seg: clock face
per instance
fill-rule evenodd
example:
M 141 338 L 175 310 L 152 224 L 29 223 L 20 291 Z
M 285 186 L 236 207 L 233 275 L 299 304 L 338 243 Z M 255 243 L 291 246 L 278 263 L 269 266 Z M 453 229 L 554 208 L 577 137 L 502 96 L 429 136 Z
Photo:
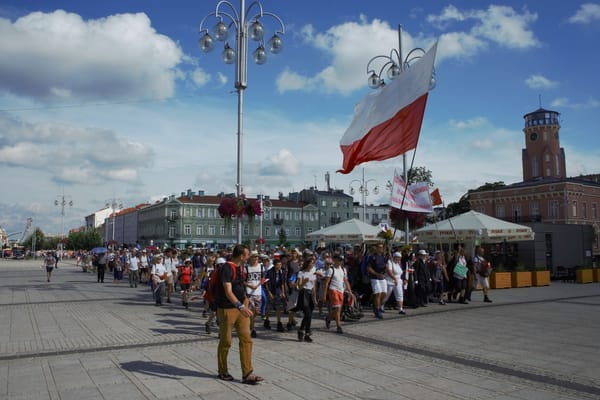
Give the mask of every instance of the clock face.
M 536 140 L 538 136 L 537 133 L 534 132 L 530 134 L 530 140 L 534 141 Z

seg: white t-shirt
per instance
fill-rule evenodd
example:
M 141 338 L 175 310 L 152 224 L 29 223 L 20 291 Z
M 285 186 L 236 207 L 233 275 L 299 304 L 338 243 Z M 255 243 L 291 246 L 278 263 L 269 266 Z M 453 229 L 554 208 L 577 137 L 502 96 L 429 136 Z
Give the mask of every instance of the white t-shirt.
M 340 266 L 338 269 L 334 267 L 327 270 L 326 277 L 330 277 L 329 290 L 335 290 L 340 292 L 344 292 L 344 279 L 346 275 L 344 268 Z
M 156 276 L 158 284 L 159 283 L 163 282 L 166 280 L 163 278 L 167 272 L 167 270 L 163 264 L 155 264 L 152 269 L 152 274 Z
M 137 271 L 139 268 L 139 260 L 137 256 L 132 256 L 129 260 L 129 270 L 133 271 Z
M 312 268 L 306 271 L 304 270 L 299 271 L 297 277 L 299 282 L 304 279 L 308 277 L 308 281 L 304 284 L 303 288 L 307 290 L 312 290 L 315 284 L 316 280 L 316 276 L 315 274 L 316 270 L 314 266 Z
M 247 266 L 246 277 L 246 282 L 251 285 L 257 285 L 256 290 L 246 286 L 246 292 L 248 296 L 261 296 L 262 292 L 260 283 L 262 278 L 262 274 L 263 268 L 261 264 L 257 264 L 253 266 L 251 265 Z
M 403 271 L 400 263 L 396 263 L 391 260 L 391 258 L 388 262 L 388 268 L 391 269 L 394 276 L 398 282 L 400 282 Z M 393 285 L 394 283 L 393 279 L 388 274 L 386 270 L 386 279 L 388 283 Z

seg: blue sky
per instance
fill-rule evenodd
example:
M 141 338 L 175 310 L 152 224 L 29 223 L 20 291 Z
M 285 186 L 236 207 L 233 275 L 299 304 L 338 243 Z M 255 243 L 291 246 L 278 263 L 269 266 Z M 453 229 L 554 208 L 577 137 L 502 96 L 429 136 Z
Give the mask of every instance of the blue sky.
M 457 200 L 468 190 L 492 181 L 516 182 L 521 180 L 521 150 L 524 146 L 523 115 L 542 106 L 561 113 L 561 144 L 566 150 L 568 176 L 599 172 L 600 80 L 598 76 L 600 24 L 600 2 L 505 1 L 494 4 L 468 1 L 439 2 L 373 0 L 321 1 L 263 1 L 263 10 L 275 13 L 285 22 L 284 51 L 270 57 L 265 65 L 248 64 L 248 87 L 244 94 L 243 187 L 248 197 L 262 193 L 272 196 L 314 186 L 325 189 L 325 173 L 331 173 L 331 186 L 348 192 L 351 181 L 360 179 L 363 165 L 370 187 L 383 186 L 402 165 L 402 157 L 361 165 L 348 175 L 335 174 L 342 162 L 339 141 L 352 119 L 353 107 L 368 92 L 366 66 L 369 59 L 398 47 L 397 24 L 403 25 L 403 50 L 428 46 L 440 39 L 436 61 L 437 87 L 430 93 L 417 151 L 408 153 L 408 159 L 431 170 L 446 204 Z M 9 233 L 22 231 L 28 216 L 46 233 L 61 233 L 61 209 L 53 203 L 63 195 L 74 204 L 65 210 L 64 230 L 82 225 L 84 217 L 115 199 L 126 207 L 190 189 L 210 194 L 235 191 L 236 167 L 237 95 L 233 92 L 234 68 L 221 62 L 219 48 L 206 55 L 197 48 L 199 22 L 215 8 L 217 1 L 43 1 L 11 0 L 0 3 L 0 225 Z M 389 203 L 389 192 L 383 190 L 366 198 L 369 203 Z M 264 20 L 268 38 L 278 27 L 274 19 Z

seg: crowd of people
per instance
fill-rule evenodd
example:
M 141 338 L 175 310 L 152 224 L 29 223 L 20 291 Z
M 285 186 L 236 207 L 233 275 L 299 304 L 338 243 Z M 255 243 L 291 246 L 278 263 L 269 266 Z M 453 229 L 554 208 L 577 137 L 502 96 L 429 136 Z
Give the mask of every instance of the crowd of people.
M 129 287 L 150 286 L 152 295 L 148 295 L 157 307 L 174 302 L 176 297 L 181 301 L 181 306 L 188 310 L 191 303 L 201 309 L 205 322 L 205 333 L 210 334 L 215 324 L 219 326 L 218 366 L 220 379 L 233 380 L 227 369 L 227 356 L 232 340 L 232 330 L 236 330 L 240 345 L 240 358 L 244 383 L 254 384 L 263 379 L 253 373 L 251 357 L 252 339 L 257 337 L 260 330 L 281 332 L 296 331 L 298 341 L 309 343 L 313 342 L 313 316 L 319 315 L 327 329 L 334 323 L 336 333 L 343 334 L 342 321 L 362 318 L 364 309 L 371 308 L 375 319 L 383 319 L 385 313 L 393 311 L 405 316 L 407 308 L 427 307 L 431 302 L 443 306 L 450 302 L 469 303 L 474 288 L 478 285 L 482 288 L 485 302 L 491 302 L 488 293 L 488 276 L 492 266 L 485 260 L 483 247 L 477 248 L 474 257 L 468 259 L 463 248 L 459 247 L 450 254 L 435 249 L 431 254 L 425 249 L 414 251 L 411 246 L 389 248 L 382 242 L 373 246 L 328 248 L 314 250 L 280 247 L 270 250 L 251 250 L 241 245 L 219 250 L 208 249 L 182 250 L 170 248 L 162 250 L 136 247 L 77 254 L 78 264 L 87 262 L 88 256 L 96 269 L 97 283 L 104 283 L 106 273 L 111 274 L 115 283 L 120 283 L 126 275 Z M 47 269 L 51 267 L 49 257 L 46 262 Z

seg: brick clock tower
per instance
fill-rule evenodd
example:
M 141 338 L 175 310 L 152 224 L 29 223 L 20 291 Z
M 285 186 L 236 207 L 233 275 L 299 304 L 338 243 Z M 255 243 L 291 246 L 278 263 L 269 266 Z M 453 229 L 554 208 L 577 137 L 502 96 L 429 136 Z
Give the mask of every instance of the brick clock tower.
M 558 119 L 559 113 L 554 111 L 547 110 L 541 108 L 528 114 L 524 115 L 525 123 L 524 131 L 526 148 L 522 152 L 523 181 L 551 179 L 562 179 L 566 178 L 566 169 L 564 149 L 560 147 L 559 133 L 560 127 Z

